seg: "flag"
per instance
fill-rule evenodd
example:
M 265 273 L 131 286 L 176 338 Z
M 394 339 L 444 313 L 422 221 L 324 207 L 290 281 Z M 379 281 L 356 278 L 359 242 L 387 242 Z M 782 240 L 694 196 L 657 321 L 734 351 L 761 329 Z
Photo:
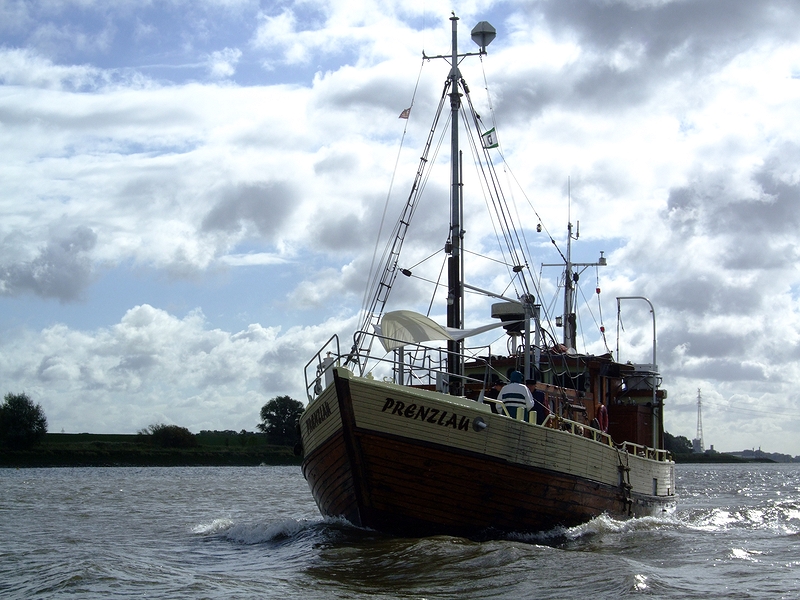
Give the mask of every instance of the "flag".
M 404 119 L 408 119 L 410 115 L 411 107 L 404 109 L 399 116 L 399 118 Z
M 498 143 L 495 128 L 493 128 L 488 131 L 482 135 L 482 139 L 483 147 L 487 149 L 494 148 L 498 148 Z

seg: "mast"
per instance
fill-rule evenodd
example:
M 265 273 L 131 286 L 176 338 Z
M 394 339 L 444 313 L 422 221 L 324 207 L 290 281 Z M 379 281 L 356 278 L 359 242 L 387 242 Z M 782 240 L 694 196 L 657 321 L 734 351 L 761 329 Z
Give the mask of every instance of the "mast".
M 576 316 L 572 310 L 573 304 L 573 294 L 574 290 L 571 257 L 571 242 L 573 238 L 573 227 L 571 221 L 571 182 L 568 176 L 568 231 L 564 277 L 563 343 L 566 348 L 575 348 L 576 326 Z
M 571 183 L 568 177 L 568 231 L 566 251 L 566 256 L 562 255 L 563 263 L 543 263 L 541 267 L 564 266 L 564 298 L 562 322 L 557 319 L 557 325 L 563 326 L 563 345 L 569 349 L 576 349 L 577 339 L 577 320 L 574 308 L 575 304 L 574 296 L 575 286 L 579 279 L 581 273 L 588 267 L 607 266 L 607 261 L 602 250 L 598 262 L 590 263 L 573 263 L 571 257 L 571 241 L 579 239 L 580 231 L 580 224 L 578 220 L 574 235 L 571 220 Z
M 464 322 L 463 253 L 462 241 L 464 232 L 462 224 L 463 202 L 461 177 L 458 118 L 461 105 L 461 95 L 458 88 L 458 84 L 461 77 L 458 67 L 457 36 L 457 23 L 459 19 L 453 14 L 450 19 L 452 24 L 452 41 L 450 81 L 451 121 L 451 218 L 448 245 L 449 250 L 448 269 L 447 327 L 463 329 Z M 464 370 L 463 361 L 463 341 L 450 340 L 448 344 L 448 358 L 449 390 L 451 394 L 460 395 Z
M 452 12 L 452 38 L 450 55 L 427 56 L 423 50 L 423 59 L 439 58 L 448 60 L 451 66 L 439 108 L 439 112 L 444 110 L 445 95 L 449 96 L 451 107 L 451 208 L 450 228 L 445 246 L 448 262 L 447 326 L 459 329 L 464 328 L 463 237 L 463 197 L 462 172 L 458 121 L 462 95 L 459 91 L 459 85 L 463 85 L 465 93 L 469 94 L 458 68 L 457 23 L 459 19 Z M 400 221 L 401 226 L 396 232 L 394 243 L 384 268 L 383 275 L 377 287 L 371 308 L 367 310 L 363 330 L 375 323 L 380 316 L 397 272 L 397 261 L 404 236 L 417 202 L 421 188 L 418 184 L 424 175 L 424 168 L 428 162 L 428 154 L 440 112 L 437 116 L 428 138 L 409 200 Z M 449 393 L 460 396 L 463 386 L 463 341 L 449 340 L 448 344 L 447 371 Z M 486 54 L 486 47 L 496 37 L 496 30 L 487 21 L 480 21 L 471 32 L 472 40 L 481 48 L 478 53 L 463 53 L 461 57 Z M 358 332 L 346 364 L 358 362 L 358 357 L 368 349 L 368 344 L 365 340 L 373 338 Z M 411 272 L 403 269 L 403 274 L 410 276 Z
M 574 303 L 574 294 L 576 274 L 573 274 L 573 264 L 571 260 L 571 240 L 578 239 L 579 233 L 579 227 L 573 239 L 573 228 L 572 223 L 568 221 L 568 234 L 565 267 L 564 314 L 564 323 L 563 344 L 568 348 L 576 348 L 576 338 L 577 330 L 576 315 L 573 309 Z

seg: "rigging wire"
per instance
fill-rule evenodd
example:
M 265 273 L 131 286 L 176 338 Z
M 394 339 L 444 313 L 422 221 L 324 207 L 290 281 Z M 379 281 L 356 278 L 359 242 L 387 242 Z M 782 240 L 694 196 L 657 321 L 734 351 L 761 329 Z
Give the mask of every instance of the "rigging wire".
M 412 272 L 416 267 L 429 260 L 441 252 L 442 252 L 442 249 L 440 248 L 425 258 L 424 258 L 412 266 L 405 269 Z
M 498 226 L 495 222 L 496 215 L 492 215 L 490 210 L 491 221 L 502 257 L 504 261 L 498 261 L 505 265 L 509 273 L 510 279 L 514 280 L 513 270 L 509 265 L 519 264 L 519 257 L 510 256 L 506 257 L 506 250 L 513 255 L 513 247 L 511 241 L 507 236 L 508 229 L 503 227 L 503 223 L 500 223 L 500 230 L 504 239 L 505 245 L 502 244 L 500 238 L 502 236 L 498 232 Z M 468 138 L 473 155 L 473 159 L 479 166 L 484 173 L 485 180 L 485 170 L 478 156 L 475 142 L 471 135 Z M 490 201 L 494 200 L 491 190 L 481 185 L 481 190 L 488 208 L 490 208 Z M 465 115 L 464 115 L 465 125 L 470 126 Z M 502 214 L 502 209 L 497 212 Z
M 420 197 L 430 175 L 430 171 L 427 167 L 429 162 L 429 154 L 450 86 L 450 78 L 445 83 L 440 101 L 427 137 L 410 192 L 402 209 L 400 216 L 387 240 L 384 252 L 380 260 L 381 268 L 371 274 L 365 298 L 370 298 L 368 307 L 366 303 L 361 318 L 361 325 L 354 335 L 354 343 L 344 365 L 360 364 L 360 356 L 368 355 L 375 337 L 370 334 L 370 328 L 378 325 L 398 272 L 398 262 L 409 226 L 418 207 Z M 366 365 L 361 364 L 362 373 Z
M 544 222 L 512 170 L 505 157 L 500 136 L 497 139 L 499 155 L 502 161 L 503 170 L 508 181 L 513 182 L 520 191 L 523 197 L 538 220 L 539 224 L 560 257 L 566 263 L 566 259 L 558 244 L 546 226 Z M 482 56 L 481 58 L 481 67 L 492 126 L 497 130 L 496 118 L 488 86 L 488 80 Z M 552 328 L 552 315 L 555 311 L 555 304 L 558 294 L 557 290 L 556 298 L 549 307 L 542 306 L 544 314 L 544 320 L 540 324 L 544 330 L 542 323 L 546 323 Z M 542 273 L 540 269 L 538 280 L 534 279 L 534 286 L 538 298 L 542 299 Z M 517 204 L 513 199 L 512 192 L 512 201 L 518 222 L 521 222 Z M 530 248 L 523 228 L 521 234 L 525 248 Z M 552 338 L 557 338 L 555 330 L 554 330 L 549 332 Z M 509 184 L 509 188 L 513 193 L 514 186 Z M 561 290 L 560 282 L 556 289 Z M 533 253 L 528 250 L 529 255 Z
M 502 163 L 503 171 L 508 182 L 512 202 L 518 223 L 523 222 L 519 213 L 519 208 L 513 193 L 514 187 L 509 183 L 512 179 L 522 193 L 539 222 L 552 243 L 563 259 L 564 257 L 552 236 L 544 225 L 541 217 L 535 209 L 511 170 L 510 166 L 505 158 L 501 139 L 498 135 L 497 140 L 497 147 Z M 492 127 L 497 131 L 496 115 L 494 109 L 488 85 L 488 80 L 486 72 L 485 66 L 482 55 L 480 58 L 481 68 Z M 537 297 L 542 298 L 541 288 L 542 282 L 541 271 L 538 280 L 534 279 L 533 282 Z M 521 231 L 524 248 L 528 250 L 528 254 L 534 254 L 530 251 L 524 227 Z M 545 319 L 548 323 L 550 320 L 549 314 L 545 311 Z
M 499 239 L 494 219 L 496 219 L 502 234 L 505 244 L 505 250 L 500 249 L 504 257 L 507 249 L 512 266 L 509 270 L 509 275 L 512 283 L 518 280 L 523 289 L 523 294 L 530 295 L 530 289 L 525 274 L 525 270 L 530 271 L 530 261 L 526 253 L 527 245 L 524 241 L 524 231 L 516 227 L 510 213 L 509 203 L 506 199 L 501 188 L 494 163 L 488 148 L 482 142 L 480 152 L 476 140 L 482 138 L 481 131 L 483 127 L 480 116 L 475 109 L 467 86 L 462 78 L 461 85 L 464 90 L 472 119 L 475 136 L 468 136 L 470 147 L 475 161 L 483 177 L 481 186 L 485 199 L 488 197 L 487 206 L 491 205 L 494 210 L 492 222 L 496 235 Z M 534 291 L 539 292 L 535 279 L 531 278 Z M 464 113 L 465 126 L 469 128 L 470 124 L 467 120 L 466 113 Z M 517 296 L 521 297 L 520 291 L 514 285 Z
M 504 172 L 507 178 L 510 177 L 521 191 L 529 206 L 533 211 L 544 231 L 548 236 L 551 242 L 564 260 L 566 260 L 552 235 L 546 227 L 543 220 L 534 207 L 532 203 L 525 193 L 521 185 L 513 173 L 505 158 L 500 137 L 498 135 L 498 151 L 502 159 Z M 491 99 L 491 94 L 489 93 L 488 82 L 482 55 L 480 59 L 483 78 L 491 119 L 492 127 L 497 129 L 496 117 Z M 524 237 L 524 230 L 523 237 L 527 246 L 527 241 Z M 519 221 L 519 214 L 517 210 L 517 217 Z M 509 185 L 509 190 L 514 188 Z M 515 208 L 517 203 L 514 203 Z
M 521 243 L 520 231 L 514 226 L 514 222 L 510 217 L 509 205 L 504 196 L 498 180 L 496 171 L 487 148 L 482 145 L 483 157 L 482 161 L 477 146 L 476 139 L 471 137 L 469 139 L 474 158 L 483 174 L 486 185 L 484 192 L 493 202 L 496 217 L 501 227 L 506 246 L 511 257 L 511 262 L 514 266 L 529 267 L 529 261 L 525 253 L 526 244 Z M 473 118 L 476 136 L 481 136 L 480 132 L 483 127 L 480 117 L 475 110 L 468 95 L 468 100 Z
M 418 200 L 431 175 L 428 154 L 435 131 L 439 125 L 442 109 L 451 87 L 462 87 L 467 101 L 459 112 L 467 131 L 475 132 L 466 136 L 477 168 L 482 177 L 480 186 L 487 206 L 503 260 L 487 257 L 504 265 L 508 271 L 509 287 L 513 286 L 518 297 L 529 293 L 531 287 L 538 298 L 542 299 L 541 270 L 537 278 L 530 268 L 530 250 L 524 227 L 515 225 L 522 222 L 513 193 L 507 198 L 501 186 L 493 156 L 482 141 L 483 123 L 475 108 L 467 85 L 462 77 L 454 86 L 449 77 L 444 87 L 437 112 L 428 137 L 428 143 L 404 212 L 388 241 L 380 264 L 384 267 L 382 272 L 375 271 L 379 245 L 409 123 L 405 125 L 389 187 L 370 268 L 370 284 L 366 286 L 362 308 L 364 315 L 361 330 L 366 330 L 381 315 L 398 270 L 397 260 L 410 221 L 418 206 Z M 506 178 L 519 186 L 525 200 L 562 258 L 566 260 L 553 237 L 542 223 L 542 219 L 525 193 L 507 162 L 498 140 L 498 155 Z M 496 122 L 482 56 L 481 64 L 492 124 Z M 440 152 L 447 130 L 444 126 L 433 154 L 433 161 Z M 425 59 L 424 55 L 409 108 L 413 108 Z M 554 311 L 555 299 L 549 307 L 544 307 L 545 321 L 552 328 L 552 320 L 548 316 Z M 440 271 L 428 311 L 429 315 L 444 271 L 444 266 Z M 449 123 L 451 113 L 447 110 L 445 122 Z M 415 267 L 439 252 L 433 254 L 419 262 Z M 556 334 L 548 332 L 555 342 Z M 366 304 L 372 296 L 372 305 Z M 530 275 L 530 283 L 526 274 Z
M 445 256 L 439 271 L 439 275 L 435 283 L 428 308 L 426 314 L 429 317 L 431 313 L 437 292 L 440 286 L 445 286 L 441 282 L 442 278 L 444 274 L 447 263 L 447 256 Z
M 561 291 L 565 281 L 564 273 L 562 272 L 557 281 L 555 290 L 549 304 L 547 305 L 542 304 L 542 309 L 549 328 L 542 326 L 541 330 L 547 332 L 553 340 L 553 345 L 556 345 L 560 342 L 556 342 L 557 334 L 553 325 L 553 320 L 551 316 L 555 314 L 557 304 L 561 298 Z M 543 277 L 542 272 L 544 266 L 541 266 L 539 273 L 540 281 Z
M 601 332 L 604 343 L 607 350 L 610 351 L 606 343 L 604 328 L 602 324 L 602 312 L 600 312 L 600 321 L 596 318 L 590 304 L 590 302 L 585 293 L 583 288 L 580 284 L 580 278 L 576 286 L 581 296 L 584 300 L 585 306 L 592 318 L 595 324 Z M 596 288 L 598 299 L 598 305 L 599 303 L 599 274 L 598 277 L 598 284 Z M 584 347 L 586 346 L 585 335 L 582 333 L 582 336 Z M 580 312 L 576 309 L 576 313 L 580 319 Z M 582 332 L 585 330 L 582 327 Z
M 492 127 L 497 131 L 496 115 L 494 109 L 488 85 L 488 81 L 483 56 L 480 56 L 481 70 L 488 104 Z M 507 180 L 509 175 L 510 169 L 505 159 L 500 137 L 498 135 L 497 144 L 498 152 L 502 160 L 503 170 Z M 516 201 L 514 200 L 513 191 L 511 193 L 512 201 L 518 222 L 522 222 L 519 213 Z M 526 236 L 523 228 L 521 232 L 522 239 L 524 243 L 524 248 L 529 248 Z M 534 209 L 534 212 L 541 223 L 541 219 Z M 509 185 L 509 190 L 513 190 L 513 186 Z
M 529 294 L 529 286 L 525 271 L 532 275 L 531 283 L 538 297 L 542 297 L 540 285 L 541 276 L 537 279 L 530 270 L 530 261 L 527 256 L 529 246 L 525 237 L 524 228 L 516 228 L 515 222 L 521 222 L 516 204 L 511 197 L 513 207 L 517 217 L 516 221 L 511 216 L 512 212 L 499 181 L 496 168 L 488 148 L 481 143 L 483 154 L 483 161 L 476 141 L 482 138 L 481 132 L 484 128 L 480 116 L 475 109 L 467 86 L 462 77 L 460 84 L 464 91 L 473 121 L 473 129 L 476 134 L 467 137 L 475 163 L 483 177 L 481 187 L 490 214 L 495 236 L 500 243 L 502 236 L 504 243 L 498 244 L 504 261 L 495 260 L 505 265 L 509 272 L 509 287 L 513 286 L 518 296 L 522 297 L 515 282 L 519 282 L 525 294 Z M 506 174 L 510 171 L 501 150 L 499 153 Z M 461 115 L 468 131 L 470 127 L 466 112 L 462 110 Z M 562 375 L 572 378 L 565 363 Z M 551 241 L 564 259 L 563 255 L 551 236 Z M 555 343 L 555 333 L 549 335 Z
M 429 161 L 428 155 L 447 95 L 450 83 L 446 83 L 431 127 L 428 136 L 423 156 L 421 157 L 414 183 L 400 217 L 387 241 L 380 263 L 382 270 L 375 270 L 372 274 L 366 297 L 371 298 L 371 304 L 365 308 L 361 330 L 366 330 L 374 318 L 380 316 L 389 291 L 397 275 L 396 262 L 400 254 L 407 229 L 418 206 L 418 201 L 430 174 L 425 168 Z
M 703 402 L 704 409 L 708 405 L 709 405 L 724 409 L 726 411 L 738 411 L 773 416 L 777 416 L 796 419 L 800 418 L 800 414 L 796 413 L 777 413 L 771 410 L 760 410 L 744 408 L 730 405 L 723 405 L 719 403 L 709 402 L 704 397 Z
M 391 197 L 395 179 L 398 170 L 400 158 L 408 129 L 410 118 L 406 118 L 395 162 L 388 189 L 374 248 L 370 266 L 368 272 L 370 281 L 377 277 L 377 273 L 373 273 L 379 246 Z M 418 91 L 425 60 L 423 59 L 420 64 L 418 75 L 412 95 L 411 102 L 409 108 L 409 117 L 415 103 L 416 96 Z M 368 308 L 367 304 L 370 293 L 373 288 L 372 284 L 365 286 L 364 295 L 362 301 L 362 312 L 366 312 Z

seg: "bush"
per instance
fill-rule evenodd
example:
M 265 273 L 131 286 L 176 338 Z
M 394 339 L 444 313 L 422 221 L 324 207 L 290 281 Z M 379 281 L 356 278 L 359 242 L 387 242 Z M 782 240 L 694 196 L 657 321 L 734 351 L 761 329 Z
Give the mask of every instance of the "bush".
M 34 404 L 30 398 L 24 392 L 20 394 L 9 393 L 5 395 L 3 403 L 0 407 L 0 445 L 13 449 L 26 449 L 40 442 L 47 432 L 47 421 L 42 408 L 40 404 Z
M 154 444 L 166 448 L 186 448 L 198 446 L 198 442 L 195 436 L 186 428 L 175 425 L 153 424 L 139 433 L 149 435 Z

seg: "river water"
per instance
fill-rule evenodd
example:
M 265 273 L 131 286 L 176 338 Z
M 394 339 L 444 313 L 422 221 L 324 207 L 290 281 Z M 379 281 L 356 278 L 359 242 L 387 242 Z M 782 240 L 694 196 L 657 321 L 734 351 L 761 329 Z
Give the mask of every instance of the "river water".
M 321 519 L 298 467 L 0 469 L 0 596 L 4 598 L 293 598 L 408 599 L 461 598 L 796 598 L 800 597 L 800 465 L 677 465 L 676 472 L 680 500 L 675 515 L 618 522 L 603 516 L 579 527 L 481 542 L 444 536 L 415 539 L 394 538 L 355 528 L 345 523 Z

